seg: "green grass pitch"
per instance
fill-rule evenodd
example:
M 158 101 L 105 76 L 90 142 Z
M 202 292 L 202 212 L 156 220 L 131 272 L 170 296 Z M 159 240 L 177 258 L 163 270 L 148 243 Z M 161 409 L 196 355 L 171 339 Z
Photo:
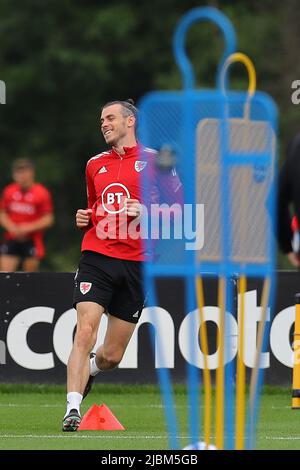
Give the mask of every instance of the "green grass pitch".
M 61 433 L 61 422 L 65 409 L 65 394 L 63 386 L 3 385 L 0 388 L 0 449 L 13 450 L 34 449 L 107 450 L 154 450 L 169 449 L 163 409 L 159 391 L 156 386 L 124 386 L 96 385 L 83 404 L 82 411 L 85 412 L 93 404 L 105 403 L 113 412 L 125 428 L 125 431 L 85 431 L 74 433 Z M 287 388 L 266 387 L 262 396 L 256 449 L 300 449 L 300 430 L 299 425 L 300 411 L 291 410 L 291 390 Z M 175 387 L 175 396 L 182 447 L 188 443 L 187 408 L 186 389 L 181 385 Z

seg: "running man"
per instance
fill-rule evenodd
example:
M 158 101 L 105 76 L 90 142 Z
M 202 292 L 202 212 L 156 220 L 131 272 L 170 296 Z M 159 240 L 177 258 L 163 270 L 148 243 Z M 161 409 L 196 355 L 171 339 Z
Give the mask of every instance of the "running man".
M 10 272 L 15 271 L 20 267 L 24 271 L 29 272 L 33 272 L 39 269 L 40 260 L 45 256 L 45 249 L 43 241 L 43 234 L 45 230 L 52 226 L 54 221 L 52 199 L 48 190 L 41 184 L 35 182 L 35 170 L 33 162 L 26 158 L 19 158 L 13 164 L 12 172 L 14 182 L 5 187 L 0 202 L 0 224 L 5 230 L 3 243 L 0 246 L 0 271 Z
M 99 154 L 89 160 L 86 169 L 88 208 L 76 211 L 76 226 L 85 231 L 82 244 L 82 253 L 75 279 L 74 306 L 77 310 L 77 329 L 67 368 L 67 408 L 62 427 L 63 431 L 76 431 L 81 421 L 80 406 L 83 398 L 89 393 L 93 379 L 97 374 L 117 367 L 121 360 L 141 314 L 144 304 L 144 295 L 142 283 L 142 262 L 145 256 L 142 241 L 139 237 L 130 237 L 129 226 L 133 221 L 137 222 L 141 212 L 140 172 L 158 156 L 154 150 L 141 148 L 136 139 L 137 110 L 130 100 L 107 103 L 102 109 L 100 123 L 101 131 L 111 150 Z M 106 312 L 108 319 L 107 329 L 103 344 L 97 349 L 96 353 L 91 353 L 95 345 L 101 317 Z M 175 199 L 181 198 L 181 184 L 174 170 L 169 172 L 167 186 Z

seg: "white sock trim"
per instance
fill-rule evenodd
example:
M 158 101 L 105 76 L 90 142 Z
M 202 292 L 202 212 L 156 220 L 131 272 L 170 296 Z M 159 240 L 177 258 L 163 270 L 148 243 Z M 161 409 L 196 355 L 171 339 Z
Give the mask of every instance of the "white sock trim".
M 95 376 L 102 370 L 100 369 L 99 369 L 96 363 L 96 356 L 93 356 L 90 360 L 90 374 L 91 376 Z

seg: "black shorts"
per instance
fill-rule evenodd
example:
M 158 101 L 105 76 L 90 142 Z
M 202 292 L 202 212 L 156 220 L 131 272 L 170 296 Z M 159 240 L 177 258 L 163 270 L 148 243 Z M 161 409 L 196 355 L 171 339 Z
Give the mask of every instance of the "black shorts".
M 107 313 L 131 323 L 137 323 L 140 317 L 144 304 L 144 294 L 142 280 L 142 262 L 126 260 L 109 257 L 93 251 L 84 251 L 79 262 L 79 267 L 74 278 L 75 284 L 73 300 L 73 305 L 75 309 L 77 303 L 87 301 L 96 303 L 104 307 Z
M 33 241 L 32 240 L 22 241 L 10 240 L 6 240 L 0 244 L 0 253 L 3 255 L 10 255 L 17 256 L 23 259 L 25 258 L 36 257 L 36 249 Z

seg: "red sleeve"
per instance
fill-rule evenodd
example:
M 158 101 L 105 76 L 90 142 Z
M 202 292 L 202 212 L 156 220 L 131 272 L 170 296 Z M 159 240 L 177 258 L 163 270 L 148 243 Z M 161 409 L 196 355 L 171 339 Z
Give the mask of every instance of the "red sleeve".
M 53 211 L 53 204 L 51 195 L 49 191 L 44 187 L 41 193 L 41 199 L 39 205 L 39 211 L 41 216 L 47 214 L 52 213 Z
M 87 198 L 87 207 L 91 209 L 92 209 L 93 206 L 96 200 L 96 196 L 94 184 L 93 180 L 93 176 L 91 173 L 91 167 L 92 165 L 87 164 L 86 171 L 86 178 Z

